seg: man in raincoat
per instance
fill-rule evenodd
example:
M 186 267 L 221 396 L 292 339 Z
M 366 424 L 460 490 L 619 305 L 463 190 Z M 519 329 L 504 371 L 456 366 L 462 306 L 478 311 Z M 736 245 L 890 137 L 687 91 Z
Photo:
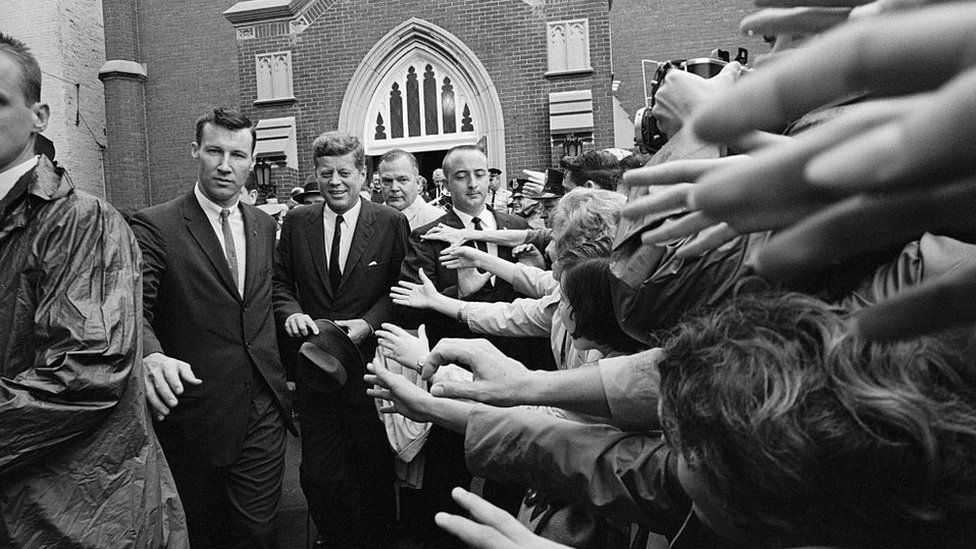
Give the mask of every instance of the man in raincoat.
M 143 548 L 187 548 L 184 514 L 170 472 L 147 415 L 141 367 L 141 285 L 138 246 L 120 214 L 100 199 L 75 190 L 67 174 L 43 156 L 33 156 L 35 136 L 46 127 L 50 109 L 40 101 L 41 74 L 37 61 L 22 43 L 0 33 L 0 547 Z

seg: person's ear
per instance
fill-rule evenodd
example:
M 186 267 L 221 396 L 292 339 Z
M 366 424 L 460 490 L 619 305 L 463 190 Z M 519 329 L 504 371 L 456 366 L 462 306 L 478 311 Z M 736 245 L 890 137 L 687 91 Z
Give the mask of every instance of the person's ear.
M 597 188 L 596 184 L 591 180 L 587 180 L 583 186 L 584 188 L 593 189 L 593 188 Z
M 35 133 L 42 133 L 47 127 L 50 115 L 50 108 L 46 103 L 38 102 L 31 107 L 33 118 L 33 128 Z
M 195 141 L 192 141 L 190 147 L 191 145 L 191 154 L 192 158 L 197 159 L 199 158 L 200 145 Z

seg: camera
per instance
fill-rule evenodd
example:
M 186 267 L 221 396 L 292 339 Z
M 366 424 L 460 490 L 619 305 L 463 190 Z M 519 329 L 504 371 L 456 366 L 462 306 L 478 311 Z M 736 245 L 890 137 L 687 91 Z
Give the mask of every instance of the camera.
M 650 94 L 650 106 L 639 109 L 635 115 L 634 123 L 635 133 L 635 146 L 643 153 L 656 153 L 667 142 L 668 138 L 659 128 L 651 110 L 655 103 L 655 97 L 668 72 L 674 69 L 684 70 L 705 78 L 711 78 L 718 74 L 729 62 L 729 52 L 724 50 L 716 50 L 713 57 L 703 57 L 684 60 L 671 60 L 663 62 L 659 62 L 651 83 Z M 741 47 L 735 60 L 745 65 L 748 61 L 748 51 Z

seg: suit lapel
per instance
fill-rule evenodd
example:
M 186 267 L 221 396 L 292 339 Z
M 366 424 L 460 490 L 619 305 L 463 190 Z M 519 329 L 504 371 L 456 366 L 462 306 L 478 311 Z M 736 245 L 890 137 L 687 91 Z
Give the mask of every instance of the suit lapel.
M 255 287 L 258 268 L 263 262 L 263 256 L 259 257 L 261 250 L 258 237 L 256 220 L 254 212 L 248 208 L 240 205 L 241 210 L 244 221 L 244 228 L 246 243 L 244 294 L 245 302 Z
M 339 286 L 340 289 L 349 278 L 355 266 L 361 257 L 368 243 L 371 239 L 374 231 L 375 211 L 372 203 L 362 200 L 362 204 L 356 228 L 354 232 L 346 262 L 344 266 L 342 279 Z
M 238 301 L 242 299 L 234 282 L 225 256 L 211 224 L 192 190 L 184 199 L 184 217 L 188 231 L 194 240 L 210 261 L 227 288 Z
M 332 287 L 328 271 L 324 236 L 323 213 L 324 203 L 320 203 L 314 206 L 303 229 L 305 242 L 309 248 L 309 251 L 326 292 L 331 296 L 333 295 Z

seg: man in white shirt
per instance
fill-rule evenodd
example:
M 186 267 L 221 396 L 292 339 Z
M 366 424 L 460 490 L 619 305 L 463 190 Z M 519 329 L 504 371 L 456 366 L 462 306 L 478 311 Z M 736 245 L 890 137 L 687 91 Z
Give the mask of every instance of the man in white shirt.
M 319 332 L 315 320 L 327 319 L 344 328 L 362 356 L 374 357 L 376 342 L 374 330 L 393 320 L 394 308 L 388 292 L 397 279 L 406 248 L 409 228 L 406 218 L 394 208 L 365 199 L 360 194 L 366 180 L 365 150 L 357 137 L 341 132 L 328 132 L 319 136 L 312 145 L 316 178 L 325 203 L 296 209 L 284 218 L 274 272 L 274 294 L 276 322 L 296 341 Z M 395 518 L 393 457 L 386 438 L 386 433 L 363 383 L 365 364 L 360 360 L 335 360 L 345 372 L 346 381 L 338 388 L 322 378 L 322 372 L 301 359 L 297 366 L 298 407 L 302 426 L 302 460 L 300 478 L 311 516 L 319 529 L 319 546 L 358 549 L 384 549 L 395 546 L 392 529 Z
M 293 431 L 290 400 L 278 351 L 273 315 L 270 278 L 277 225 L 269 215 L 240 201 L 240 192 L 253 166 L 254 130 L 250 120 L 231 109 L 217 108 L 198 118 L 191 153 L 198 164 L 198 176 L 192 190 L 168 202 L 135 213 L 132 218 L 133 229 L 143 251 L 144 359 L 147 375 L 147 396 L 157 420 L 155 426 L 184 503 L 193 547 L 276 547 L 275 528 L 283 475 L 286 427 Z
M 384 154 L 380 159 L 378 166 L 378 171 L 382 187 L 384 203 L 398 210 L 406 216 L 411 230 L 427 224 L 439 218 L 444 215 L 444 210 L 427 203 L 420 194 L 419 171 L 419 165 L 414 155 L 407 151 L 395 149 Z

